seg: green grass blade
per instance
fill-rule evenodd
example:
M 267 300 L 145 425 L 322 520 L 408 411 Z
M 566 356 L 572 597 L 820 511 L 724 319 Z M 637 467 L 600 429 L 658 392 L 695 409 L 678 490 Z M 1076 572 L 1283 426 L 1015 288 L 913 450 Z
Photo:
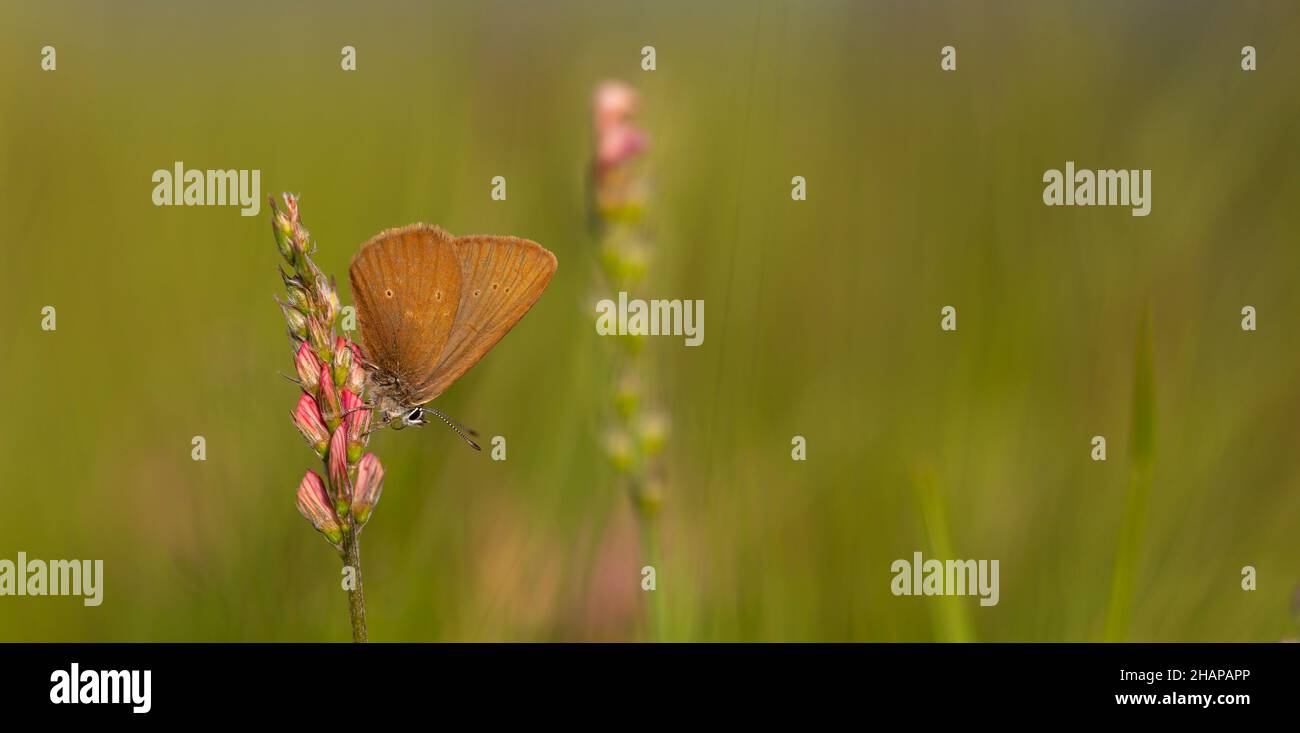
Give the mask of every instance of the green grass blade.
M 947 509 L 937 477 L 929 467 L 921 467 L 914 471 L 912 481 L 927 533 L 929 558 L 943 560 L 958 558 L 953 552 L 947 518 Z M 936 639 L 945 642 L 975 642 L 974 624 L 970 614 L 970 598 L 962 596 L 942 596 L 928 599 L 936 610 L 932 617 Z
M 1136 350 L 1129 460 L 1129 481 L 1120 533 L 1117 547 L 1110 599 L 1104 631 L 1104 640 L 1110 642 L 1127 641 L 1140 551 L 1152 481 L 1154 457 L 1154 381 L 1149 308 L 1139 327 Z

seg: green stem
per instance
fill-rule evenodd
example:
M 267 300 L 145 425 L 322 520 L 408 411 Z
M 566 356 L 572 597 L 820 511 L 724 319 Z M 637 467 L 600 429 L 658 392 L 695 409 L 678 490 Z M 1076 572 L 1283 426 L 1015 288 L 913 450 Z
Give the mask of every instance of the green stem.
M 1131 471 L 1114 566 L 1111 591 L 1103 635 L 1105 642 L 1122 642 L 1127 640 L 1131 618 L 1131 612 L 1151 482 L 1151 471 L 1144 466 Z
M 638 506 L 636 510 L 642 547 L 643 563 L 654 568 L 656 588 L 648 590 L 643 589 L 645 613 L 646 640 L 650 642 L 658 642 L 662 640 L 662 630 L 664 614 L 662 599 L 657 587 L 659 568 L 659 547 L 656 522 L 653 517 L 647 516 L 646 512 Z
M 353 642 L 360 643 L 368 641 L 365 614 L 364 599 L 358 535 L 355 531 L 349 531 L 344 539 L 343 552 L 343 561 L 345 566 L 352 568 L 354 585 L 348 592 L 348 600 Z
M 928 465 L 916 468 L 912 481 L 928 536 L 930 555 L 935 558 L 956 558 L 948 526 L 946 502 L 937 476 Z M 948 597 L 938 599 L 933 608 L 932 620 L 939 638 L 946 642 L 970 643 L 976 641 L 973 619 L 965 599 Z
M 1103 634 L 1106 642 L 1122 642 L 1128 639 L 1133 599 L 1146 520 L 1147 509 L 1153 481 L 1155 401 L 1150 310 L 1149 306 L 1139 325 L 1135 360 L 1132 421 L 1129 458 L 1129 480 L 1115 560 L 1111 592 Z

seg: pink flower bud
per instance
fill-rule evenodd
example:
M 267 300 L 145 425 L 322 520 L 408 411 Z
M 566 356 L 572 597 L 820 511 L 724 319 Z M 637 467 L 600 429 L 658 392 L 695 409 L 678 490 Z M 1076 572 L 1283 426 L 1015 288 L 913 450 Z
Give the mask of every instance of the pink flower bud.
M 304 343 L 299 346 L 295 359 L 295 365 L 302 388 L 306 391 L 313 394 L 317 391 L 321 374 L 321 365 L 319 360 L 308 344 Z
M 330 369 L 322 369 L 318 389 L 318 404 L 325 424 L 331 432 L 339 425 L 341 418 L 341 398 L 334 384 Z
M 342 530 L 335 512 L 331 507 L 329 497 L 321 477 L 309 469 L 304 476 L 297 491 L 297 506 L 300 514 L 312 524 L 315 529 L 323 534 L 327 540 L 337 548 L 341 546 Z
M 363 400 L 347 389 L 341 391 L 343 412 L 347 415 L 345 419 L 348 437 L 348 463 L 356 464 L 365 445 L 365 434 L 370 424 L 370 413 Z
M 328 445 L 329 433 L 325 425 L 315 399 L 311 395 L 303 393 L 292 416 L 295 426 L 318 455 L 323 456 Z
M 342 336 L 337 336 L 335 342 L 335 352 L 345 350 L 352 352 L 348 357 L 350 363 L 358 361 L 361 355 L 361 351 L 358 344 Z
M 284 205 L 284 214 L 290 220 L 295 222 L 299 219 L 298 204 L 298 200 L 296 195 L 285 192 L 281 194 Z
M 277 231 L 277 238 L 282 237 L 288 240 L 289 244 L 297 257 L 304 253 L 308 237 L 307 233 L 300 220 L 297 197 L 286 193 L 282 196 L 284 203 L 284 210 L 276 209 L 274 220 Z
M 332 494 L 340 513 L 346 512 L 352 500 L 353 490 L 349 474 L 346 456 L 347 450 L 347 430 L 343 427 L 339 427 L 334 433 L 329 443 L 328 470 Z
M 358 528 L 362 527 L 368 520 L 373 509 L 379 500 L 382 490 L 384 471 L 380 461 L 374 453 L 366 453 L 360 460 L 357 467 L 357 475 L 353 501 L 351 507 L 352 515 Z
M 359 345 L 340 336 L 336 339 L 336 363 L 347 364 L 347 371 L 345 377 L 340 382 L 345 387 L 357 395 L 362 395 L 365 389 L 366 373 L 362 364 L 361 353 Z M 351 353 L 340 359 L 337 353 L 345 350 Z

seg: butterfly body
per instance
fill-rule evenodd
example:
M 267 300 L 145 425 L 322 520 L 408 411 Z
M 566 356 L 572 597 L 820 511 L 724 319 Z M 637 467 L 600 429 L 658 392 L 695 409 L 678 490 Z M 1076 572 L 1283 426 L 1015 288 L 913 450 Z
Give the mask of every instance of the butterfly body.
M 385 371 L 378 367 L 372 367 L 367 376 L 369 390 L 374 397 L 374 406 L 380 417 L 381 422 L 393 429 L 401 429 L 408 426 L 425 424 L 422 417 L 414 402 L 414 398 L 396 375 Z
M 394 428 L 425 424 L 423 406 L 434 399 L 486 354 L 531 309 L 558 267 L 555 256 L 537 243 L 521 238 L 484 236 L 454 237 L 436 226 L 419 224 L 385 231 L 368 241 L 353 259 L 349 271 L 372 400 L 381 422 Z

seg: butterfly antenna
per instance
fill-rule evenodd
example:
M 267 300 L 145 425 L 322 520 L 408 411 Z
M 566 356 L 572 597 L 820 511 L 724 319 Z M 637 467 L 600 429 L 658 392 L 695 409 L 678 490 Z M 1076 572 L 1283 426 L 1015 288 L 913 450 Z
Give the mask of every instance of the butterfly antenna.
M 458 428 L 462 431 L 474 437 L 480 437 L 478 432 L 463 425 L 453 419 L 448 415 L 435 408 L 425 407 L 422 410 L 435 414 L 444 421 Z
M 437 416 L 473 448 L 477 451 L 481 451 L 481 447 L 470 437 L 471 434 L 477 436 L 476 432 L 464 428 L 449 417 L 437 409 L 425 407 L 421 411 Z

